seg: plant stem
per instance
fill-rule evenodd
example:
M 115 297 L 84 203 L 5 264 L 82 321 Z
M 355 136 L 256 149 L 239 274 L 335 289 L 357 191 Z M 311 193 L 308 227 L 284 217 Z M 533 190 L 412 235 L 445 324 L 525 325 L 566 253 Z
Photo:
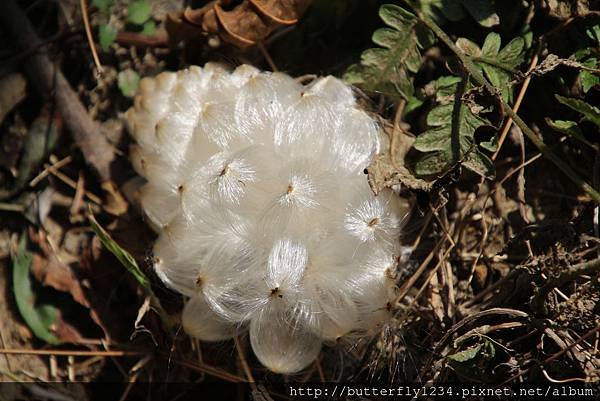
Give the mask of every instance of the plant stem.
M 578 176 L 576 172 L 566 163 L 547 147 L 545 143 L 534 132 L 512 109 L 501 97 L 500 99 L 501 105 L 504 111 L 523 132 L 542 154 L 552 162 L 572 181 L 587 193 L 596 203 L 600 204 L 600 193 L 594 189 L 591 185 Z M 492 94 L 497 92 L 497 89 L 489 83 L 473 62 L 471 58 L 465 54 L 459 49 L 445 32 L 432 20 L 421 12 L 417 7 L 414 7 L 418 17 L 428 28 L 432 30 L 437 37 L 453 51 L 476 82 L 483 86 Z

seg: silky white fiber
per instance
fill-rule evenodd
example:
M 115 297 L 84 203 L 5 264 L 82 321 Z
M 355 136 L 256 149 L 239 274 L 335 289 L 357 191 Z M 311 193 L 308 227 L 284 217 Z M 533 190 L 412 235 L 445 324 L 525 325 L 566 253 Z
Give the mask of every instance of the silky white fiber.
M 304 86 L 285 74 L 262 72 L 245 64 L 232 71 L 220 65 L 208 63 L 204 68 L 196 67 L 143 79 L 133 107 L 126 113 L 131 133 L 136 142 L 130 153 L 134 167 L 147 181 L 141 192 L 142 208 L 159 237 L 154 247 L 154 269 L 165 285 L 189 297 L 181 318 L 186 332 L 204 341 L 220 341 L 248 329 L 253 352 L 261 363 L 277 373 L 294 373 L 306 367 L 318 356 L 323 342 L 334 342 L 349 334 L 363 334 L 375 329 L 388 318 L 396 288 L 394 278 L 400 253 L 399 233 L 406 210 L 392 191 L 373 196 L 363 171 L 383 146 L 377 124 L 357 106 L 350 88 L 335 77 L 324 77 Z

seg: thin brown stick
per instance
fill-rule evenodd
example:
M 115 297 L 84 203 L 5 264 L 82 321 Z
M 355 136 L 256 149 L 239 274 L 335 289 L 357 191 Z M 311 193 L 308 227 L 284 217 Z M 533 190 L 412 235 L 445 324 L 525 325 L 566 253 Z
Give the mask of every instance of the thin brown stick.
M 518 95 L 512 108 L 513 112 L 516 113 L 518 112 L 525 95 L 530 83 L 531 79 L 531 75 L 528 75 L 525 79 L 521 87 Z M 496 159 L 499 153 L 509 131 L 513 124 L 513 119 L 509 116 L 499 138 L 498 145 L 497 149 L 492 156 L 492 160 Z M 533 57 L 529 67 L 528 72 L 532 71 L 537 66 L 539 58 L 539 51 Z
M 92 120 L 81 102 L 62 73 L 54 64 L 47 55 L 40 52 L 35 52 L 23 64 L 28 76 L 38 91 L 43 96 L 52 96 L 56 102 L 57 108 L 74 140 L 80 149 L 87 163 L 91 165 L 100 178 L 104 181 L 110 180 L 111 174 L 111 165 L 115 159 L 115 149 L 102 134 L 98 124 Z M 7 37 L 6 39 L 22 50 L 26 51 L 40 46 L 41 42 L 27 17 L 19 7 L 14 0 L 5 0 L 0 3 L 0 22 Z
M 429 226 L 429 224 L 431 221 L 433 214 L 430 210 L 426 216 L 422 226 L 417 236 L 411 245 L 411 252 L 413 252 L 416 250 L 420 243 L 424 233 Z
M 87 4 L 86 0 L 80 0 L 80 7 L 83 21 L 87 39 L 92 55 L 93 60 L 95 64 L 98 76 L 103 74 L 103 68 L 100 62 L 97 52 L 89 20 L 87 9 Z
M 247 379 L 250 384 L 252 391 L 256 391 L 257 389 L 253 375 L 247 361 L 244 350 L 240 342 L 237 334 L 233 337 L 235 344 L 240 360 L 241 364 Z
M 137 381 L 141 371 L 137 371 L 132 375 L 128 381 L 127 385 L 119 399 L 119 401 L 125 401 L 134 385 Z
M 323 383 L 327 380 L 325 380 L 325 376 L 320 360 L 321 360 L 321 356 L 319 355 L 315 361 L 315 364 L 321 383 Z
M 237 383 L 246 383 L 247 381 L 245 378 L 238 376 L 221 369 L 204 364 L 202 365 L 194 363 L 188 361 L 175 358 L 171 358 L 171 361 L 180 365 L 184 367 L 216 377 L 230 382 Z M 162 352 L 160 353 L 168 356 L 168 354 Z
M 72 189 L 77 190 L 77 183 L 69 177 L 64 174 L 50 165 L 45 165 L 45 169 L 46 167 L 50 173 L 72 188 Z M 103 204 L 100 198 L 92 193 L 84 189 L 85 196 L 91 201 L 95 203 L 100 206 Z
M 397 305 L 406 295 L 410 289 L 422 274 L 433 258 L 435 254 L 445 242 L 447 238 L 442 238 L 436 245 L 417 269 L 408 280 L 405 281 L 400 289 L 396 298 L 391 305 Z
M 119 357 L 141 355 L 145 355 L 146 353 L 138 351 L 121 351 L 117 350 L 101 351 L 68 350 L 48 349 L 18 349 L 4 348 L 0 350 L 0 354 L 32 355 L 47 356 L 88 356 L 111 357 Z
M 269 65 L 272 71 L 275 72 L 279 71 L 275 63 L 264 45 L 262 41 L 257 41 L 257 46 L 263 56 Z
M 36 186 L 43 178 L 47 177 L 50 173 L 48 169 L 48 167 L 46 167 L 46 168 L 30 181 L 29 186 L 32 187 Z M 71 155 L 68 156 L 56 162 L 52 163 L 52 165 L 50 165 L 56 169 L 59 169 L 67 165 L 73 160 Z
M 536 361 L 535 365 L 525 369 L 514 375 L 499 385 L 501 386 L 505 385 L 517 379 L 530 371 L 535 367 L 539 366 L 543 366 L 550 362 L 551 362 L 558 358 L 591 336 L 600 332 L 600 325 L 589 331 L 581 337 L 574 342 L 569 344 L 566 348 L 562 349 L 561 350 L 540 362 L 541 361 Z

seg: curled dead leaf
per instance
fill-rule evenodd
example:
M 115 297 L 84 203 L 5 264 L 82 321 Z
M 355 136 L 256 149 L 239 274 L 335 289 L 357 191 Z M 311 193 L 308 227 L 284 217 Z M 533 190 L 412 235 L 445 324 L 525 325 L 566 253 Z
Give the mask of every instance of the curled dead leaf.
M 389 151 L 378 155 L 369 166 L 366 171 L 368 175 L 368 182 L 374 194 L 376 195 L 385 188 L 390 188 L 396 185 L 400 184 L 411 190 L 417 190 L 429 192 L 433 186 L 433 182 L 424 180 L 416 177 L 405 165 L 405 158 L 415 139 L 407 134 L 392 130 L 390 134 L 391 138 Z
M 58 291 L 68 293 L 72 296 L 73 300 L 88 310 L 91 318 L 105 334 L 107 338 L 111 338 L 110 332 L 101 315 L 106 316 L 106 311 L 99 309 L 104 309 L 94 297 L 90 289 L 74 273 L 71 265 L 79 263 L 79 257 L 70 253 L 63 247 L 55 250 L 50 246 L 43 230 L 36 230 L 30 227 L 29 236 L 33 243 L 39 247 L 39 252 L 34 253 L 31 266 L 31 274 L 43 285 L 53 288 Z M 54 329 L 62 340 L 67 342 L 77 340 L 78 331 L 67 323 L 61 321 Z
M 221 39 L 238 47 L 245 48 L 254 45 L 268 37 L 274 30 L 282 26 L 295 24 L 304 13 L 310 4 L 312 0 L 245 0 L 231 9 L 226 0 L 218 0 L 198 9 L 186 8 L 181 15 L 169 15 L 167 30 L 174 43 L 185 39 L 192 32 L 208 35 L 218 35 Z M 190 31 L 190 27 L 196 28 Z

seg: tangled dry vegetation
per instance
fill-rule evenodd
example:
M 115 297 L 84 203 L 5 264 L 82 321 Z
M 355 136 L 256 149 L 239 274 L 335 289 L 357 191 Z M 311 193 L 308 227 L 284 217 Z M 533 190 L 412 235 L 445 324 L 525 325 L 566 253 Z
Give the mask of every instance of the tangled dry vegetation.
M 82 386 L 48 382 L 107 381 L 121 383 L 106 397 L 142 397 L 147 388 L 124 385 L 129 381 L 151 383 L 160 391 L 169 382 L 373 381 L 379 383 L 597 383 L 600 378 L 600 245 L 598 209 L 600 183 L 598 58 L 600 34 L 600 8 L 596 0 L 457 1 L 451 6 L 440 0 L 401 1 L 391 6 L 375 0 L 255 1 L 106 0 L 78 1 L 3 1 L 0 5 L 0 34 L 12 40 L 0 43 L 0 369 L 3 381 L 35 381 L 37 387 L 10 387 L 16 398 L 37 390 L 89 399 L 97 398 Z M 378 335 L 357 342 L 343 341 L 323 349 L 316 363 L 300 374 L 285 378 L 265 371 L 249 350 L 247 336 L 214 345 L 193 341 L 178 328 L 183 299 L 162 285 L 151 269 L 151 247 L 155 234 L 146 226 L 136 198 L 139 181 L 127 160 L 129 141 L 120 116 L 130 105 L 140 77 L 213 60 L 283 70 L 305 82 L 322 73 L 340 76 L 357 85 L 356 98 L 380 122 L 391 142 L 390 152 L 378 156 L 365 172 L 374 192 L 400 183 L 403 196 L 415 203 L 402 240 L 412 251 L 396 272 L 399 291 L 392 321 Z M 226 396 L 249 397 L 255 386 L 230 386 Z M 267 389 L 260 397 L 280 399 Z

